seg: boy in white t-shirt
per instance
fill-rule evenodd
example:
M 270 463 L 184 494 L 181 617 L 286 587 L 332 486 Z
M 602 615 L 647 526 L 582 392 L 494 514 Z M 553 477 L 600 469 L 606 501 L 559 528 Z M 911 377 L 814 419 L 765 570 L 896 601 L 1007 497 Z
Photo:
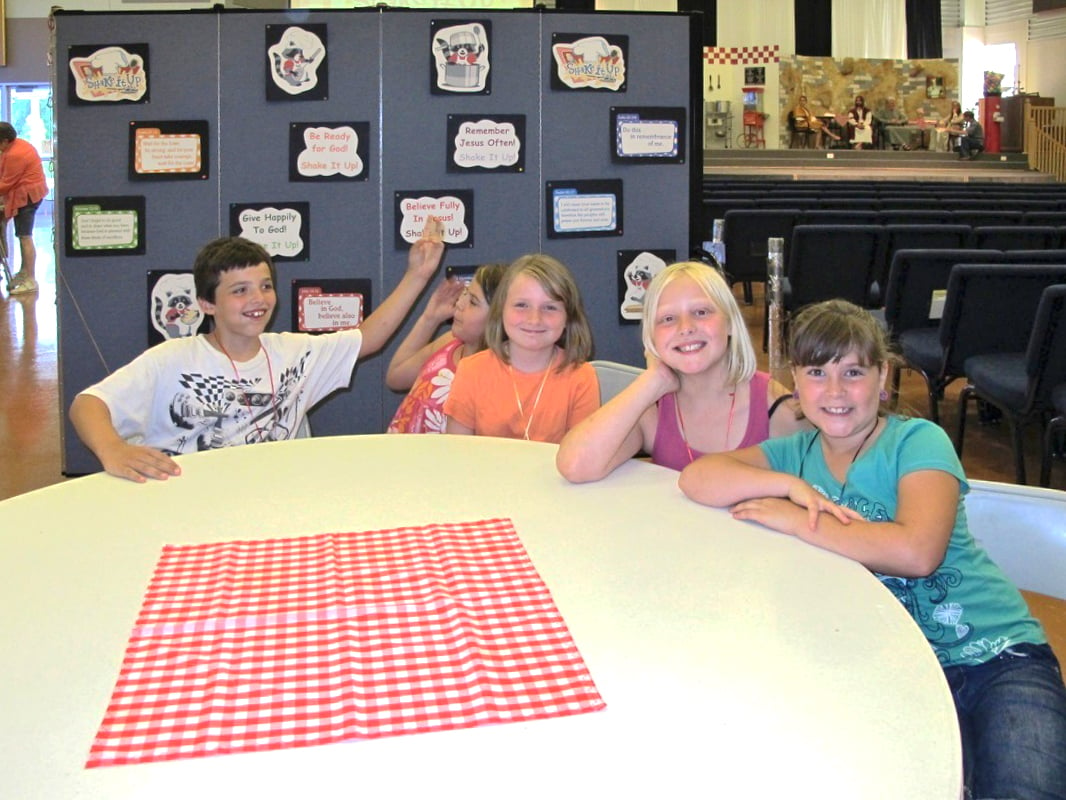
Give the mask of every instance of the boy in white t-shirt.
M 180 468 L 171 456 L 221 447 L 294 438 L 310 408 L 334 390 L 348 385 L 357 360 L 379 351 L 396 331 L 439 265 L 444 248 L 440 221 L 430 218 L 420 240 L 411 247 L 406 271 L 396 289 L 356 329 L 318 336 L 293 333 L 265 333 L 276 306 L 276 271 L 270 256 L 260 245 L 238 237 L 215 239 L 199 251 L 193 269 L 199 305 L 215 321 L 211 333 L 167 341 L 150 349 L 76 397 L 69 411 L 76 432 L 110 474 L 138 482 L 180 475 Z

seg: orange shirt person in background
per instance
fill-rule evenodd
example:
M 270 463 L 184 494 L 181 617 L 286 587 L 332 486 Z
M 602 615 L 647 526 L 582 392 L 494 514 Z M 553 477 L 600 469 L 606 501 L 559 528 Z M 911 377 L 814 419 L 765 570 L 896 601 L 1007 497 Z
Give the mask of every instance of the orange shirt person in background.
M 31 293 L 37 291 L 38 285 L 35 279 L 36 252 L 32 236 L 36 211 L 48 190 L 41 159 L 33 145 L 17 136 L 15 128 L 9 122 L 0 122 L 0 197 L 4 201 L 4 220 L 15 218 L 15 234 L 19 241 L 21 260 L 20 268 L 8 288 L 10 294 Z

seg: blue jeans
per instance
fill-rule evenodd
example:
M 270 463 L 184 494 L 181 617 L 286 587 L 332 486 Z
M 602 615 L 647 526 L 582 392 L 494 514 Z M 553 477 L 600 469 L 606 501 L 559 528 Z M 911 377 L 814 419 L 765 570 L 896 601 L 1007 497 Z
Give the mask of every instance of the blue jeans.
M 1066 796 L 1066 691 L 1058 662 L 1048 645 L 1020 644 L 1008 648 L 995 658 L 978 666 L 952 666 L 944 670 L 954 699 L 961 729 L 966 796 L 974 798 L 1012 798 L 1016 800 L 1063 800 Z
M 984 145 L 983 141 L 966 136 L 959 137 L 959 145 L 960 157 L 967 158 L 984 150 Z

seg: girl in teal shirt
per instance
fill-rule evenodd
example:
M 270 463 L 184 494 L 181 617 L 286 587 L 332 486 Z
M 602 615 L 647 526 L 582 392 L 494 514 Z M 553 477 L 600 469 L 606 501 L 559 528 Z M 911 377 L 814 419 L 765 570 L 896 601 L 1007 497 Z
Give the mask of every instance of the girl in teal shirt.
M 881 412 L 890 357 L 884 332 L 866 310 L 835 299 L 806 308 L 793 320 L 790 353 L 797 400 L 814 429 L 739 450 L 701 457 L 682 472 L 679 484 L 687 496 L 706 505 L 729 508 L 735 518 L 753 521 L 864 563 L 901 602 L 922 630 L 944 668 L 960 720 L 967 797 L 1066 798 L 1066 691 L 1058 662 L 1019 592 L 974 540 L 968 529 L 963 498 L 969 487 L 950 440 L 940 427 L 924 419 L 910 419 Z

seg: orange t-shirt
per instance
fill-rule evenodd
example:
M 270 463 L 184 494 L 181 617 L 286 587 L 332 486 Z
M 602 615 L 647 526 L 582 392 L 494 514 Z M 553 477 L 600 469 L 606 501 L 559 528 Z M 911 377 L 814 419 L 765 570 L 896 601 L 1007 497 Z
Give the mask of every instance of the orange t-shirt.
M 24 140 L 16 138 L 0 159 L 0 197 L 4 202 L 5 217 L 9 219 L 15 216 L 21 208 L 42 199 L 46 196 L 48 189 L 40 157 L 32 145 Z
M 536 441 L 558 443 L 569 430 L 599 408 L 599 388 L 595 370 L 588 362 L 559 371 L 554 367 L 547 373 L 524 373 L 511 369 L 490 350 L 485 350 L 461 360 L 452 383 L 451 391 L 444 405 L 445 414 L 479 435 L 524 439 L 528 424 L 528 439 Z

